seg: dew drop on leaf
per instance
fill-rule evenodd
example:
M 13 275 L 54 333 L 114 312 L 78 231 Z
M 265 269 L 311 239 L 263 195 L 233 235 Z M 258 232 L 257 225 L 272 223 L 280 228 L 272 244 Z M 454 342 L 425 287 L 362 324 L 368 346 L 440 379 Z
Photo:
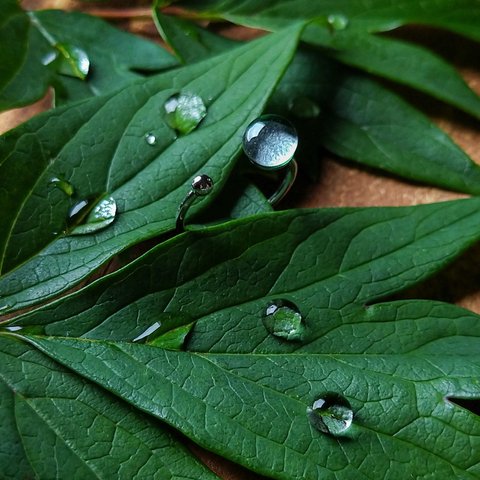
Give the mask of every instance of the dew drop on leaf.
M 67 222 L 69 226 L 69 235 L 82 235 L 96 232 L 108 226 L 115 220 L 117 213 L 117 206 L 115 200 L 110 195 L 105 195 L 96 202 L 90 199 L 83 199 L 76 203 L 69 211 Z
M 65 43 L 58 43 L 54 46 L 60 53 L 61 55 L 58 66 L 58 72 L 64 75 L 75 77 L 84 80 L 88 74 L 90 69 L 90 61 L 88 56 L 85 51 L 73 45 Z
M 309 119 L 318 117 L 321 111 L 320 106 L 313 100 L 308 97 L 304 96 L 300 96 L 295 98 L 290 102 L 289 107 L 290 112 L 294 115 L 299 118 L 305 118 Z
M 290 341 L 301 341 L 305 332 L 305 324 L 302 316 L 298 309 L 293 303 L 286 300 L 275 300 L 269 304 L 265 311 L 265 314 L 263 320 L 264 325 L 268 332 L 277 337 Z
M 312 406 L 307 408 L 307 415 L 310 422 L 315 428 L 322 432 L 335 436 L 341 435 L 349 429 L 353 420 L 353 411 L 347 399 L 341 395 L 333 392 L 328 392 L 313 402 Z
M 181 93 L 172 96 L 165 102 L 164 107 L 166 114 L 166 120 L 169 126 L 182 134 L 187 134 L 194 130 L 205 116 L 207 115 L 207 110 L 202 98 L 195 94 L 189 93 Z
M 298 145 L 298 136 L 296 130 L 290 122 L 282 117 L 275 115 L 263 115 L 250 123 L 245 132 L 243 138 L 243 148 L 245 153 L 252 163 L 261 168 L 271 170 L 281 168 L 287 164 L 292 158 Z
M 50 179 L 49 183 L 53 186 L 59 189 L 68 196 L 70 196 L 71 197 L 74 193 L 74 188 L 71 183 L 61 178 L 58 177 L 54 177 Z
M 154 134 L 150 133 L 149 133 L 145 135 L 145 140 L 147 144 L 152 146 L 156 144 L 156 137 Z
M 341 14 L 332 14 L 327 17 L 327 21 L 330 27 L 334 30 L 338 31 L 346 29 L 348 25 L 349 21 L 347 17 L 345 15 Z

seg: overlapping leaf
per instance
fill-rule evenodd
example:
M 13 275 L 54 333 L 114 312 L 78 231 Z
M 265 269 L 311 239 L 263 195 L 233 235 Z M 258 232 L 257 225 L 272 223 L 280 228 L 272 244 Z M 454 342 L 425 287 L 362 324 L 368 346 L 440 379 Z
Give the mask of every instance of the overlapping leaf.
M 266 108 L 290 116 L 298 99 L 306 99 L 316 105 L 319 113 L 317 118 L 309 121 L 308 130 L 318 130 L 314 135 L 308 132 L 317 145 L 322 145 L 337 155 L 411 179 L 462 192 L 476 194 L 480 193 L 480 168 L 441 130 L 431 121 L 395 94 L 371 79 L 343 68 L 320 52 L 312 49 L 300 48 Z M 224 47 L 221 38 L 183 21 L 158 15 L 158 22 L 169 27 L 164 29 L 165 36 L 174 49 L 190 60 L 195 60 L 188 56 L 189 44 L 199 45 L 203 56 L 212 56 Z M 453 92 L 455 88 L 446 88 L 447 77 L 430 73 L 429 77 L 435 80 L 442 91 Z M 382 56 L 386 62 L 393 62 L 399 68 L 403 57 L 389 54 Z M 208 42 L 187 39 L 187 34 L 193 28 L 197 35 L 208 38 Z M 370 55 L 369 48 L 362 49 L 360 41 L 357 52 L 351 59 Z M 390 40 L 371 39 L 369 45 L 386 45 Z M 350 55 L 340 48 L 335 50 L 337 56 Z M 306 135 L 301 131 L 301 147 L 305 147 Z M 309 115 L 301 108 L 299 112 L 293 111 L 293 115 Z M 298 160 L 303 164 L 307 159 L 300 156 Z M 468 100 L 466 106 L 473 104 Z
M 85 289 L 17 319 L 10 326 L 22 326 L 29 341 L 49 355 L 140 408 L 172 424 L 200 444 L 264 475 L 284 479 L 358 475 L 369 478 L 373 464 L 377 476 L 406 470 L 402 459 L 413 450 L 418 461 L 408 471 L 426 475 L 429 471 L 473 478 L 479 467 L 477 443 L 480 429 L 476 416 L 445 401 L 445 397 L 477 398 L 480 393 L 471 379 L 480 373 L 477 351 L 479 322 L 476 316 L 458 308 L 433 302 L 397 302 L 364 307 L 428 276 L 478 239 L 480 199 L 475 199 L 407 208 L 341 209 L 273 213 L 186 234 L 161 245 L 118 272 L 101 279 Z M 315 431 L 306 418 L 306 409 L 319 395 L 332 390 L 346 395 L 356 412 L 356 424 L 345 440 L 334 440 Z M 288 342 L 270 334 L 262 323 L 265 310 L 274 299 L 286 299 L 298 306 L 307 328 L 302 342 Z M 197 322 L 186 345 L 190 353 L 165 351 L 153 346 L 128 343 L 156 321 L 170 329 L 172 317 Z M 82 339 L 30 336 L 28 326 L 47 335 L 78 337 Z M 424 432 L 438 430 L 438 440 L 432 443 Z M 467 445 L 460 458 L 457 453 L 461 445 Z
M 0 341 L 0 355 L 1 359 L 0 376 L 2 425 L 1 478 L 102 478 L 137 479 L 146 478 L 181 480 L 211 480 L 219 478 L 198 462 L 178 440 L 159 423 L 132 409 L 128 405 L 66 370 L 45 356 L 14 339 L 2 337 Z M 29 461 L 35 472 L 35 476 L 29 466 Z
M 445 0 L 425 3 L 409 0 L 398 2 L 390 0 L 377 0 L 368 4 L 349 0 L 338 2 L 321 0 L 293 2 L 289 0 L 274 0 L 257 5 L 251 2 L 198 1 L 184 1 L 179 4 L 197 11 L 208 17 L 221 17 L 236 23 L 273 30 L 299 20 L 316 20 L 305 33 L 304 39 L 314 44 L 327 48 L 332 56 L 344 62 L 419 89 L 480 118 L 480 99 L 466 84 L 458 73 L 440 57 L 425 49 L 408 43 L 375 36 L 374 32 L 388 31 L 410 23 L 437 26 L 451 30 L 476 40 L 480 39 L 478 24 L 480 9 L 476 0 L 463 0 L 459 1 Z M 341 28 L 335 28 L 336 21 L 340 21 Z
M 206 173 L 214 179 L 218 193 L 232 168 L 240 146 L 244 127 L 260 112 L 293 54 L 299 30 L 295 28 L 273 35 L 221 56 L 132 85 L 115 93 L 61 108 L 38 117 L 0 138 L 0 201 L 2 205 L 0 249 L 3 277 L 0 281 L 0 289 L 6 309 L 23 307 L 46 299 L 72 286 L 116 253 L 135 243 L 174 228 L 178 206 L 188 190 L 192 178 L 199 173 Z M 82 236 L 54 235 L 64 229 L 67 213 L 72 200 L 51 185 L 50 180 L 57 177 L 64 178 L 72 184 L 78 198 L 86 198 L 106 191 L 115 199 L 119 210 L 118 217 L 112 226 L 96 234 Z M 200 126 L 191 134 L 177 138 L 175 133 L 165 122 L 163 105 L 168 98 L 179 91 L 188 91 L 199 95 L 208 107 L 208 114 Z M 157 142 L 151 146 L 144 138 L 149 132 L 155 136 Z M 209 202 L 208 198 L 199 203 L 200 207 Z
M 57 105 L 65 102 L 107 93 L 124 86 L 133 80 L 142 77 L 137 72 L 158 72 L 176 64 L 175 58 L 159 46 L 138 37 L 116 29 L 99 19 L 76 12 L 42 11 L 26 13 L 20 9 L 15 0 L 7 0 L 2 6 L 2 21 L 0 25 L 0 43 L 5 46 L 0 53 L 0 110 L 25 105 L 39 99 L 46 91 L 49 84 L 55 87 L 55 101 Z M 87 54 L 91 65 L 90 72 L 85 81 L 59 74 L 54 58 L 63 56 L 55 45 L 80 48 Z

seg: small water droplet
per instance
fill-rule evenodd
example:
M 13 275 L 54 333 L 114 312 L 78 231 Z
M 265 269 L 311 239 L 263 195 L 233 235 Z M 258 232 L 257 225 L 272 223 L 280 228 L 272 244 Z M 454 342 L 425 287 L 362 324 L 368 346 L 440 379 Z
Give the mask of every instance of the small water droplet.
M 157 140 L 155 135 L 151 133 L 149 133 L 145 135 L 145 140 L 147 144 L 152 146 L 156 144 L 156 140 Z
M 194 178 L 191 185 L 192 189 L 196 195 L 201 196 L 205 196 L 210 193 L 214 186 L 214 182 L 207 174 L 202 174 L 195 177 Z
M 133 339 L 133 342 L 137 342 L 141 340 L 145 339 L 160 328 L 161 326 L 161 322 L 156 322 L 150 326 L 143 332 L 139 335 Z
M 298 145 L 298 136 L 296 130 L 290 122 L 280 116 L 274 115 L 263 115 L 250 123 L 245 132 L 243 138 L 243 148 L 245 153 L 251 161 L 257 166 L 264 169 L 280 169 L 291 161 Z
M 76 203 L 69 211 L 68 215 L 69 235 L 82 235 L 96 232 L 108 226 L 115 220 L 117 213 L 117 206 L 115 200 L 110 195 L 105 195 L 96 202 L 91 199 L 83 199 Z
M 166 120 L 170 127 L 182 134 L 187 134 L 194 130 L 206 115 L 207 114 L 207 110 L 202 98 L 195 94 L 189 93 L 181 93 L 172 96 L 165 102 L 164 106 L 166 114 Z
M 312 425 L 321 432 L 336 436 L 341 435 L 350 428 L 353 420 L 353 411 L 347 399 L 341 395 L 329 391 L 313 402 L 312 406 L 307 408 L 307 416 Z
M 342 14 L 332 14 L 327 16 L 327 21 L 330 27 L 334 30 L 338 31 L 346 29 L 349 23 L 348 17 Z
M 289 109 L 292 113 L 294 115 L 299 118 L 305 118 L 309 119 L 318 117 L 321 111 L 320 106 L 314 101 L 308 97 L 304 96 L 299 96 L 292 100 L 289 105 Z
M 298 309 L 293 303 L 286 300 L 275 300 L 268 305 L 263 318 L 263 322 L 266 329 L 273 335 L 289 341 L 297 341 L 302 340 L 305 332 L 305 325 L 301 314 Z
M 59 189 L 68 196 L 70 196 L 71 197 L 74 193 L 74 187 L 67 181 L 61 178 L 57 177 L 54 177 L 50 179 L 49 183 Z
M 84 80 L 88 74 L 90 69 L 90 61 L 86 52 L 80 48 L 70 44 L 64 43 L 56 43 L 55 48 L 60 52 L 61 56 L 58 68 L 58 72 L 65 75 L 75 77 Z

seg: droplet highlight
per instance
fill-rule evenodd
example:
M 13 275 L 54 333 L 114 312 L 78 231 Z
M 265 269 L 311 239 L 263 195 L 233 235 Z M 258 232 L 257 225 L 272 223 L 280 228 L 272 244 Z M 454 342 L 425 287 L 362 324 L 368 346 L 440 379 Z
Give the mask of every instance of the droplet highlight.
M 334 436 L 339 436 L 346 432 L 351 427 L 353 420 L 353 411 L 347 399 L 341 395 L 333 392 L 328 392 L 313 402 L 312 406 L 307 408 L 307 415 L 310 422 L 316 429 L 324 433 Z
M 346 29 L 349 23 L 348 17 L 342 14 L 330 14 L 332 15 L 328 15 L 327 20 L 328 25 L 334 30 L 336 31 L 340 31 Z
M 3 327 L 3 330 L 10 332 L 16 332 L 21 330 L 24 328 L 21 326 L 7 326 Z
M 275 300 L 269 304 L 265 311 L 263 319 L 264 325 L 268 332 L 277 337 L 290 341 L 299 341 L 303 339 L 305 332 L 305 323 L 303 318 L 297 307 L 293 303 L 286 300 Z
M 245 153 L 252 163 L 261 168 L 269 170 L 275 170 L 281 168 L 290 162 L 298 146 L 298 136 L 296 130 L 290 122 L 282 117 L 275 115 L 263 115 L 249 124 L 243 136 L 243 148 Z
M 59 177 L 54 177 L 50 179 L 49 183 L 53 186 L 57 188 L 70 197 L 74 194 L 74 188 L 71 183 L 70 183 L 64 179 Z
M 157 140 L 155 135 L 151 133 L 149 133 L 145 135 L 145 140 L 147 144 L 152 146 L 156 144 Z
M 106 194 L 96 202 L 89 199 L 83 199 L 76 203 L 69 211 L 67 222 L 69 226 L 69 235 L 80 235 L 93 233 L 103 229 L 110 225 L 115 220 L 117 213 L 117 206 L 114 198 Z
M 166 120 L 169 126 L 184 135 L 189 133 L 195 129 L 206 115 L 207 113 L 207 109 L 201 97 L 192 93 L 182 93 L 172 96 L 165 102 L 164 107 L 166 114 Z
M 70 44 L 64 43 L 58 43 L 54 46 L 60 53 L 58 68 L 58 72 L 64 75 L 70 76 L 85 80 L 90 70 L 90 61 L 86 52 L 80 48 Z

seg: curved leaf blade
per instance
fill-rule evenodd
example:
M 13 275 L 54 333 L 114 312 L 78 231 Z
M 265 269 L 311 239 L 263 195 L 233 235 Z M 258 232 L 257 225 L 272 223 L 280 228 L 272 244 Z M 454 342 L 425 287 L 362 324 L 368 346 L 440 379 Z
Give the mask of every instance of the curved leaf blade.
M 374 36 L 369 33 L 388 31 L 409 24 L 420 24 L 438 26 L 464 35 L 478 41 L 480 37 L 478 26 L 480 11 L 478 2 L 470 0 L 430 2 L 426 5 L 412 0 L 397 2 L 390 0 L 378 0 L 364 4 L 347 0 L 341 1 L 326 1 L 321 0 L 292 2 L 288 0 L 276 0 L 257 6 L 247 1 L 241 2 L 205 1 L 197 2 L 183 1 L 181 5 L 201 12 L 208 17 L 221 17 L 236 23 L 271 30 L 282 28 L 294 21 L 317 20 L 306 31 L 303 39 L 314 44 L 329 48 L 329 53 L 338 60 L 418 89 L 455 106 L 479 118 L 480 112 L 480 98 L 463 80 L 453 67 L 428 50 L 402 42 Z M 327 22 L 333 16 L 342 16 L 347 26 L 344 30 L 335 31 Z
M 0 340 L 0 357 L 2 361 L 0 377 L 7 387 L 9 394 L 15 397 L 16 422 L 30 460 L 39 478 L 148 478 L 176 480 L 213 480 L 219 478 L 201 465 L 183 445 L 157 422 L 131 409 L 121 401 L 59 366 L 47 357 L 19 342 L 2 336 Z M 13 456 L 0 466 L 0 476 L 7 475 Z M 15 420 L 11 415 L 2 418 L 2 423 Z M 16 465 L 16 479 L 21 472 L 20 465 Z
M 73 286 L 114 255 L 135 243 L 173 229 L 178 206 L 190 188 L 191 179 L 198 173 L 206 173 L 214 179 L 217 191 L 221 188 L 232 168 L 241 144 L 240 138 L 246 125 L 259 114 L 293 54 L 300 28 L 296 28 L 264 38 L 236 51 L 132 85 L 116 93 L 58 109 L 40 116 L 0 138 L 0 202 L 6 214 L 1 217 L 0 248 L 4 275 L 0 282 L 4 303 L 8 308 L 20 308 L 49 298 Z M 71 200 L 48 184 L 52 177 L 63 177 L 73 185 L 79 198 L 86 198 L 107 191 L 116 201 L 120 214 L 112 226 L 96 234 L 81 237 L 55 236 L 51 232 L 63 230 Z M 200 127 L 188 135 L 175 139 L 175 134 L 161 117 L 164 101 L 183 88 L 203 97 L 209 112 Z M 158 142 L 153 146 L 145 142 L 145 136 L 152 128 Z M 197 211 L 212 199 L 208 198 L 197 203 L 192 212 Z
M 433 471 L 444 477 L 475 478 L 480 464 L 480 420 L 474 415 L 445 401 L 446 395 L 479 398 L 480 388 L 470 380 L 480 375 L 478 356 L 443 355 L 326 355 L 316 354 L 264 355 L 201 354 L 167 351 L 149 346 L 63 338 L 25 337 L 28 341 L 48 355 L 125 399 L 137 407 L 171 424 L 201 444 L 260 473 L 280 479 L 350 478 L 354 475 L 369 479 L 373 471 L 377 477 L 400 474 L 428 475 Z M 355 423 L 346 435 L 347 439 L 333 439 L 315 430 L 308 420 L 307 408 L 325 391 L 339 391 L 349 399 L 355 413 Z M 428 438 L 432 431 L 443 433 L 433 441 Z M 417 461 L 405 464 L 405 458 L 413 458 Z M 478 333 L 478 319 L 474 331 Z M 145 367 L 149 378 L 145 380 Z
M 10 325 L 27 327 L 36 324 L 47 335 L 63 335 L 123 341 L 134 339 L 155 322 L 167 320 L 168 315 L 187 315 L 190 323 L 197 320 L 189 346 L 207 352 L 217 345 L 220 350 L 237 351 L 254 351 L 262 343 L 252 332 L 266 333 L 261 320 L 269 301 L 276 298 L 285 298 L 299 305 L 302 313 L 310 318 L 313 324 L 326 322 L 324 328 L 337 327 L 348 314 L 358 314 L 358 309 L 419 282 L 437 271 L 479 239 L 480 199 L 473 199 L 403 208 L 332 209 L 277 212 L 245 219 L 185 234 L 160 245 L 122 269 L 69 296 L 14 319 Z M 271 338 L 262 348 L 274 347 L 278 342 Z M 296 349 L 295 344 L 286 344 L 285 349 Z M 312 341 L 319 335 L 312 332 Z
M 398 96 L 376 82 L 360 74 L 351 73 L 318 53 L 304 50 L 298 53 L 271 100 L 271 104 L 279 108 L 293 98 L 307 96 L 319 104 L 322 109 L 318 121 L 318 142 L 339 156 L 411 179 L 453 190 L 477 195 L 480 191 L 480 167 L 441 130 L 429 119 Z

